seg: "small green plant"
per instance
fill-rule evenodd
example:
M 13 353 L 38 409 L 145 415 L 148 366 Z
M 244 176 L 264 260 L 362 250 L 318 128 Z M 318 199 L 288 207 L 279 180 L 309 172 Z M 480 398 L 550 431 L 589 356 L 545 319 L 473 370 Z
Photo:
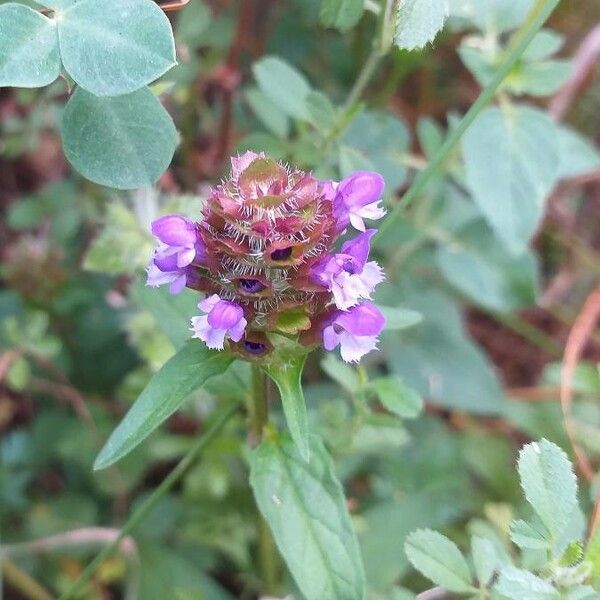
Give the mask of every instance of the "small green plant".
M 514 600 L 592 600 L 600 597 L 600 593 L 593 585 L 600 567 L 596 550 L 598 534 L 585 544 L 585 520 L 578 503 L 578 489 L 573 467 L 565 453 L 555 444 L 544 439 L 527 445 L 521 450 L 518 465 L 521 486 L 532 513 L 527 518 L 513 520 L 508 530 L 495 532 L 493 527 L 479 527 L 471 538 L 470 561 L 465 557 L 454 543 L 442 534 L 431 530 L 418 530 L 410 534 L 405 543 L 406 554 L 414 567 L 443 590 L 468 598 L 500 598 Z

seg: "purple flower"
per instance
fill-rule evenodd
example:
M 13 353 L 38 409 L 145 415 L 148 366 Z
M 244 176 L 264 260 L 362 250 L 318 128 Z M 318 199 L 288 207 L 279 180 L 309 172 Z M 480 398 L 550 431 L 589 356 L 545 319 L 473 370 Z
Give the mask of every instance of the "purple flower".
M 213 295 L 201 301 L 198 306 L 206 315 L 193 317 L 191 321 L 192 325 L 193 337 L 203 340 L 209 348 L 223 350 L 226 335 L 236 343 L 243 337 L 247 323 L 242 307 L 231 301 L 222 300 L 217 294 Z
M 345 312 L 339 311 L 335 313 L 323 331 L 323 343 L 326 350 L 332 350 L 340 344 L 341 356 L 345 362 L 357 362 L 366 354 L 377 347 L 378 336 L 385 327 L 385 317 L 373 303 L 365 301 Z
M 336 307 L 342 310 L 346 310 L 357 304 L 361 298 L 370 298 L 373 291 L 377 284 L 384 280 L 383 270 L 375 261 L 367 262 L 370 246 L 370 239 L 376 233 L 375 229 L 370 229 L 344 244 L 340 253 L 323 258 L 314 265 L 311 271 L 313 278 L 327 289 L 332 292 Z
M 350 222 L 354 228 L 361 231 L 365 231 L 365 225 L 363 219 L 378 219 L 385 215 L 385 210 L 380 204 L 385 184 L 383 177 L 375 172 L 359 171 L 354 173 L 339 183 L 335 189 L 334 208 L 334 213 L 338 223 L 339 230 L 345 229 Z M 328 196 L 329 189 L 325 186 L 325 196 Z
M 154 287 L 169 283 L 171 293 L 177 294 L 187 285 L 191 272 L 189 266 L 195 261 L 200 261 L 204 259 L 206 254 L 204 245 L 197 233 L 196 225 L 190 220 L 180 215 L 168 215 L 158 219 L 152 223 L 152 233 L 159 241 L 148 269 L 148 275 L 147 284 Z

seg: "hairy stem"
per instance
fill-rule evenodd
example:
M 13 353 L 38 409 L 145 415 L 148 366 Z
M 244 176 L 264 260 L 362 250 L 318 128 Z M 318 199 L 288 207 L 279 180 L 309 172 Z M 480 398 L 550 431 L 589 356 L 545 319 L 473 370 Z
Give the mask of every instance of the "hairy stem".
M 557 6 L 560 0 L 537 0 L 527 19 L 521 27 L 513 37 L 507 50 L 505 58 L 490 83 L 484 88 L 476 101 L 470 108 L 456 127 L 452 130 L 444 143 L 440 148 L 427 167 L 416 176 L 412 184 L 404 196 L 396 205 L 382 224 L 376 239 L 393 227 L 399 218 L 403 209 L 410 205 L 424 190 L 431 179 L 443 165 L 450 153 L 461 139 L 463 135 L 479 114 L 489 103 L 493 98 L 504 80 L 508 75 L 530 43 L 533 38 L 539 31 Z
M 250 413 L 250 444 L 255 447 L 262 441 L 264 428 L 268 422 L 270 382 L 265 372 L 257 365 L 252 365 L 252 395 L 249 409 Z M 268 595 L 276 595 L 279 576 L 279 562 L 276 548 L 268 525 L 262 516 L 258 513 L 258 538 L 259 568 L 264 588 L 263 592 Z
M 138 508 L 121 529 L 119 535 L 97 555 L 81 574 L 74 584 L 59 600 L 66 600 L 75 596 L 80 592 L 83 586 L 92 576 L 101 563 L 115 551 L 123 539 L 132 532 L 135 528 L 149 513 L 182 476 L 185 472 L 195 461 L 207 445 L 214 439 L 238 409 L 237 404 L 232 404 L 220 417 L 194 444 L 187 453 L 144 503 Z

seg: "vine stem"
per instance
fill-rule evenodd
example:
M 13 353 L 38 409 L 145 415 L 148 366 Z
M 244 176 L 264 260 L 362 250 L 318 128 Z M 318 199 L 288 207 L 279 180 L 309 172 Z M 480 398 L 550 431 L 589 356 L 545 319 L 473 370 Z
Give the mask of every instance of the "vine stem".
M 479 114 L 491 101 L 502 83 L 508 75 L 530 43 L 533 38 L 539 31 L 555 9 L 560 0 L 537 0 L 525 22 L 513 37 L 507 49 L 505 58 L 488 85 L 484 88 L 476 101 L 470 108 L 456 127 L 452 130 L 444 143 L 424 170 L 418 173 L 409 189 L 391 211 L 380 227 L 376 238 L 381 239 L 382 234 L 391 229 L 398 219 L 403 209 L 409 206 L 424 190 L 431 179 L 442 166 L 450 153 Z
M 252 365 L 252 394 L 249 408 L 250 424 L 249 432 L 250 436 L 250 445 L 255 448 L 262 441 L 264 429 L 268 422 L 269 408 L 269 398 L 270 382 L 265 372 L 257 365 Z M 259 567 L 262 581 L 265 588 L 264 592 L 269 595 L 276 595 L 278 586 L 279 564 L 275 544 L 268 525 L 264 518 L 258 512 L 258 549 Z
M 194 444 L 186 454 L 144 503 L 134 513 L 121 529 L 118 536 L 98 554 L 84 570 L 69 590 L 58 599 L 67 600 L 72 598 L 80 592 L 82 587 L 93 575 L 102 562 L 116 550 L 124 538 L 130 534 L 135 528 L 149 513 L 182 476 L 185 472 L 195 461 L 204 449 L 218 434 L 239 408 L 237 403 L 230 406 L 218 419 Z

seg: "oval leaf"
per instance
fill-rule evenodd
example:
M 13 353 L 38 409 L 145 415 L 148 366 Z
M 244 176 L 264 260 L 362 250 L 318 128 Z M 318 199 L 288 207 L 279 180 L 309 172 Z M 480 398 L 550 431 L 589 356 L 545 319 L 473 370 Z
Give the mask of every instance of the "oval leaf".
M 293 439 L 298 448 L 300 453 L 304 460 L 308 461 L 310 456 L 309 447 L 309 432 L 307 411 L 301 383 L 301 378 L 307 354 L 303 354 L 287 355 L 284 361 L 264 366 L 265 370 L 278 387 L 287 424 Z
M 173 35 L 168 18 L 156 4 L 149 0 L 82 0 L 64 8 L 60 14 L 58 25 L 60 52 L 65 69 L 80 86 L 99 96 L 118 96 L 138 90 L 156 79 L 175 65 L 175 49 Z
M 197 341 L 190 341 L 156 373 L 128 412 L 123 420 L 113 432 L 96 459 L 94 469 L 103 469 L 113 464 L 130 452 L 182 405 L 189 395 L 201 387 L 208 379 L 225 371 L 234 359 L 229 354 L 210 350 Z
M 0 86 L 29 87 L 42 87 L 51 83 L 60 75 L 60 61 L 56 27 L 54 21 L 23 5 L 9 3 L 0 6 Z
M 433 40 L 444 25 L 449 13 L 449 0 L 403 0 L 398 7 L 395 37 L 395 43 L 401 48 L 411 50 L 422 47 Z
M 332 462 L 321 442 L 315 436 L 310 437 L 311 462 L 304 461 L 295 445 L 287 435 L 277 440 L 265 439 L 252 455 L 250 480 L 259 509 L 271 528 L 275 541 L 304 597 L 311 600 L 363 599 L 365 592 L 364 573 L 357 541 L 351 523 L 341 485 L 335 477 Z
M 446 590 L 459 593 L 473 591 L 469 567 L 464 557 L 456 545 L 450 540 L 441 534 L 431 530 L 418 530 L 411 534 L 405 543 L 405 550 L 408 558 L 414 567 L 429 579 Z
M 177 132 L 169 115 L 151 91 L 146 88 L 125 96 L 110 98 L 99 98 L 80 88 L 74 94 L 65 108 L 62 124 L 62 136 L 65 153 L 72 165 L 83 175 L 96 183 L 120 189 L 130 189 L 151 185 L 163 174 L 172 159 L 177 141 Z

